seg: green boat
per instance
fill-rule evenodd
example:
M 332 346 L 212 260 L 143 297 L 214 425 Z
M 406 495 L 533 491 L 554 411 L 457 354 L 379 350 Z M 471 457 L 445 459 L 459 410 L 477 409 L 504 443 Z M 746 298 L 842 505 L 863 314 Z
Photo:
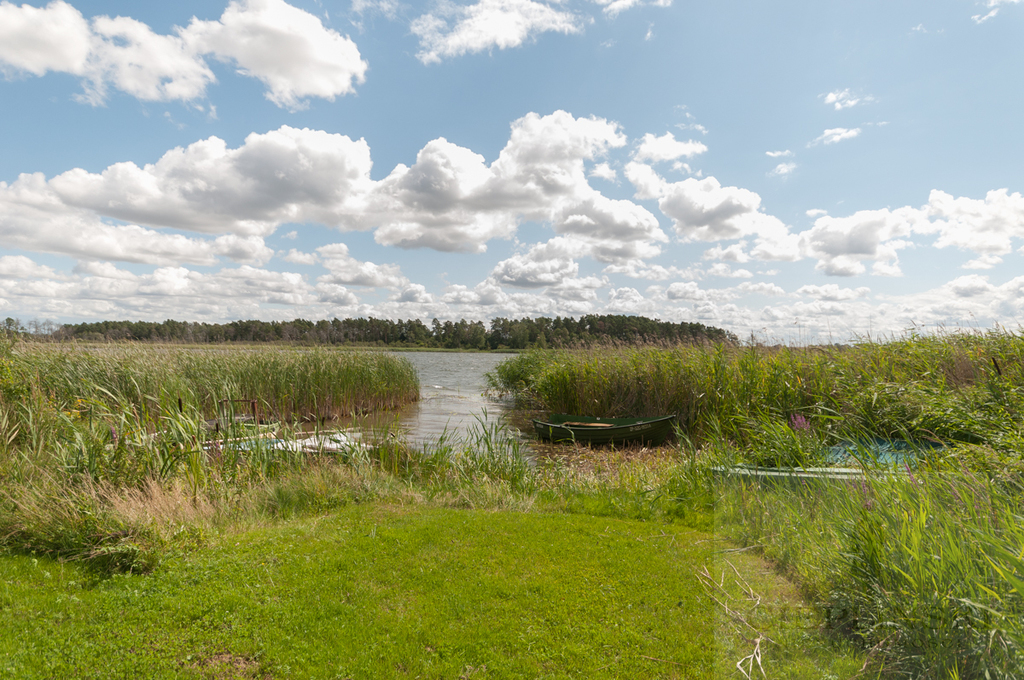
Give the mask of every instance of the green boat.
M 546 420 L 534 419 L 533 424 L 539 438 L 555 442 L 574 442 L 595 445 L 609 444 L 640 443 L 658 445 L 665 441 L 672 432 L 674 416 L 635 418 L 597 418 L 577 415 L 553 414 Z

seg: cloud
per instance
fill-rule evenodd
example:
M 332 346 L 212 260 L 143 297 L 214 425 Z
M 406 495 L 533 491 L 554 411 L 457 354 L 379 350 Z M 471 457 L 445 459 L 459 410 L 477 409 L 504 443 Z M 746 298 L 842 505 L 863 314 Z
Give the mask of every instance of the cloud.
M 596 177 L 610 181 L 616 181 L 618 177 L 615 169 L 611 167 L 607 162 L 596 164 L 589 174 L 592 177 Z
M 23 175 L 10 185 L 0 182 L 0 242 L 13 246 L 36 244 L 45 251 L 92 258 L 106 252 L 106 258 L 169 264 L 211 264 L 217 255 L 259 263 L 273 255 L 261 240 L 286 223 L 317 223 L 343 231 L 374 230 L 375 240 L 384 245 L 455 252 L 484 252 L 490 239 L 511 237 L 523 221 L 547 223 L 557 234 L 574 236 L 589 255 L 605 263 L 657 256 L 667 238 L 654 215 L 634 202 L 609 198 L 589 185 L 586 167 L 627 140 L 614 123 L 598 118 L 576 118 L 562 110 L 546 116 L 530 113 L 512 124 L 509 142 L 489 166 L 481 155 L 440 138 L 425 144 L 412 167 L 400 164 L 379 182 L 370 178 L 372 163 L 368 143 L 341 135 L 286 126 L 263 134 L 252 133 L 235 149 L 216 136 L 167 152 L 153 164 L 117 163 L 97 173 L 75 168 L 48 180 L 41 174 Z M 220 235 L 209 245 L 182 235 L 150 230 L 144 227 Z M 133 239 L 115 246 L 99 245 L 119 234 Z M 65 239 L 59 234 L 71 229 L 82 238 Z
M 319 260 L 318 254 L 301 252 L 294 248 L 292 248 L 285 254 L 282 257 L 285 261 L 296 264 L 311 265 L 316 264 Z
M 49 71 L 65 72 L 80 75 L 86 73 L 94 39 L 88 23 L 77 9 L 62 1 L 56 0 L 41 9 L 26 4 L 20 6 L 7 2 L 0 2 L 0 67 L 8 74 L 24 72 L 40 77 Z
M 833 91 L 823 96 L 825 105 L 833 105 L 836 111 L 851 108 L 861 103 L 869 103 L 874 101 L 873 96 L 854 96 L 848 88 L 846 89 Z
M 440 139 L 426 145 L 411 168 L 400 165 L 375 187 L 360 220 L 367 227 L 376 227 L 375 239 L 381 244 L 466 252 L 484 252 L 488 239 L 510 237 L 522 220 L 549 222 L 557 234 L 573 235 L 590 246 L 592 256 L 604 261 L 659 254 L 657 243 L 667 240 L 653 214 L 633 202 L 607 198 L 588 184 L 584 164 L 627 142 L 616 124 L 597 118 L 576 118 L 559 110 L 545 117 L 532 113 L 514 122 L 509 141 L 495 162 L 487 166 L 482 156 Z
M 6 74 L 25 73 L 41 76 L 50 71 L 72 74 L 82 79 L 84 92 L 79 99 L 95 105 L 101 104 L 112 87 L 144 101 L 192 101 L 205 97 L 208 85 L 217 80 L 203 57 L 210 56 L 237 66 L 240 74 L 260 79 L 268 88 L 266 96 L 277 105 L 292 109 L 303 108 L 305 97 L 334 98 L 354 91 L 354 84 L 363 82 L 367 65 L 350 39 L 324 27 L 318 18 L 280 0 L 245 0 L 229 4 L 219 21 L 202 21 L 194 18 L 187 28 L 175 27 L 173 35 L 159 35 L 143 22 L 127 17 L 98 16 L 87 21 L 78 10 L 61 0 L 55 0 L 43 8 L 0 2 L 0 66 Z
M 609 280 L 605 277 L 589 276 L 563 279 L 560 283 L 547 289 L 546 293 L 564 301 L 593 302 L 598 301 L 597 290 L 608 286 Z
M 779 163 L 774 169 L 767 174 L 770 176 L 783 176 L 791 174 L 797 167 L 797 163 Z
M 1003 262 L 1003 258 L 996 255 L 986 254 L 972 260 L 971 260 L 962 265 L 961 268 L 966 269 L 990 269 Z
M 627 287 L 610 290 L 606 307 L 608 311 L 615 313 L 641 314 L 654 317 L 655 304 L 647 299 L 637 290 Z
M 807 145 L 812 146 L 822 143 L 828 145 L 834 144 L 847 139 L 851 139 L 857 137 L 861 132 L 861 128 L 850 129 L 840 128 L 826 129 L 820 136 Z
M 267 86 L 266 98 L 283 108 L 298 109 L 305 107 L 305 97 L 318 97 L 333 101 L 336 96 L 354 93 L 356 84 L 364 82 L 368 65 L 361 57 L 357 46 L 351 39 L 323 26 L 320 18 L 279 0 L 241 0 L 229 4 L 219 21 L 193 21 L 182 33 L 182 37 L 199 53 L 212 55 L 222 61 L 236 64 L 241 74 L 257 78 Z
M 916 229 L 928 229 L 927 216 L 923 210 L 906 207 L 891 211 L 887 209 L 859 211 L 848 217 L 839 218 L 828 216 L 819 217 L 812 228 L 799 236 L 805 253 L 819 260 L 816 268 L 830 275 L 851 277 L 865 272 L 864 261 L 875 261 L 875 274 L 899 275 L 897 251 L 910 245 L 905 239 Z
M 663 281 L 671 279 L 698 279 L 703 276 L 703 272 L 700 268 L 694 267 L 683 269 L 674 266 L 666 267 L 661 265 L 653 264 L 638 259 L 634 259 L 604 267 L 603 272 L 609 274 L 622 274 L 632 278 L 659 281 Z
M 750 261 L 750 256 L 746 251 L 747 241 L 741 241 L 724 248 L 720 245 L 711 248 L 704 252 L 703 259 L 708 260 L 713 259 L 743 263 Z
M 23 309 L 33 309 L 35 314 L 73 316 L 77 318 L 179 318 L 219 321 L 260 316 L 264 305 L 307 307 L 318 304 L 318 295 L 299 274 L 272 271 L 246 266 L 204 273 L 181 267 L 158 267 L 149 273 L 137 275 L 117 268 L 107 262 L 81 262 L 70 275 L 17 281 L 0 278 L 0 296 L 7 297 Z
M 706 291 L 702 290 L 696 282 L 678 282 L 670 284 L 665 292 L 666 297 L 670 300 L 703 301 L 708 299 L 708 295 Z
M 836 284 L 827 284 L 823 285 L 806 285 L 799 288 L 795 293 L 808 296 L 819 300 L 832 301 L 841 301 L 852 300 L 866 297 L 870 293 L 870 289 L 866 287 L 859 287 L 855 289 L 847 288 L 842 288 Z
M 734 270 L 727 264 L 719 262 L 707 269 L 705 273 L 708 276 L 716 277 L 739 278 L 752 278 L 753 274 L 749 270 L 743 269 Z
M 947 284 L 947 286 L 957 298 L 972 298 L 991 291 L 995 288 L 988 282 L 988 278 L 974 274 L 956 278 Z
M 613 18 L 622 12 L 635 7 L 645 5 L 660 7 L 668 7 L 672 5 L 672 0 L 593 0 L 597 4 L 603 6 L 602 12 L 608 17 Z
M 830 217 L 822 211 L 808 211 L 808 215 L 817 218 L 811 229 L 798 235 L 803 255 L 818 258 L 817 268 L 829 275 L 850 276 L 866 272 L 865 262 L 872 262 L 872 273 L 877 275 L 900 276 L 898 251 L 913 246 L 912 236 L 936 235 L 933 246 L 939 248 L 954 247 L 980 255 L 962 266 L 969 269 L 989 269 L 1000 263 L 1014 248 L 1015 240 L 1024 238 L 1024 195 L 1000 189 L 987 192 L 985 199 L 958 198 L 939 190 L 931 190 L 927 203 L 919 208 L 908 206 L 896 209 L 863 210 L 846 217 Z
M 344 286 L 327 282 L 317 282 L 315 288 L 319 301 L 330 305 L 334 308 L 350 308 L 358 305 L 359 299 L 354 293 L 350 291 Z
M 0 181 L 0 245 L 24 250 L 68 255 L 78 258 L 124 261 L 164 265 L 185 263 L 214 265 L 219 257 L 227 257 L 237 261 L 259 263 L 269 260 L 273 253 L 260 236 L 252 235 L 224 234 L 215 238 L 196 238 L 153 230 L 134 224 L 109 224 L 89 210 L 65 204 L 41 174 L 23 175 L 11 185 Z
M 745 281 L 736 286 L 733 290 L 749 294 L 753 294 L 776 297 L 786 296 L 785 290 L 776 284 L 769 282 L 753 282 Z
M 421 16 L 414 20 L 409 28 L 419 39 L 421 48 L 416 57 L 425 64 L 438 63 L 445 58 L 450 58 L 497 48 L 504 49 L 518 47 L 525 41 L 545 32 L 576 33 L 582 30 L 581 20 L 575 14 L 554 10 L 550 6 L 531 0 L 481 0 L 473 5 L 459 6 L 448 0 L 440 0 L 435 11 Z
M 986 7 L 991 8 L 989 12 L 983 15 L 982 14 L 974 15 L 970 18 L 977 24 L 981 24 L 997 15 L 1002 5 L 1017 4 L 1023 0 L 988 0 L 984 3 Z
M 772 158 L 787 157 L 791 157 L 794 155 L 792 151 L 788 150 L 781 151 L 767 151 L 766 154 L 767 156 Z
M 285 126 L 264 134 L 250 134 L 240 148 L 230 150 L 222 139 L 214 137 L 168 151 L 158 162 L 140 167 L 130 162 L 116 163 L 98 174 L 74 169 L 50 179 L 47 189 L 64 205 L 127 221 L 207 233 L 230 232 L 247 236 L 266 236 L 282 223 L 312 221 L 337 225 L 347 212 L 356 212 L 361 206 L 347 201 L 369 190 L 370 150 L 364 140 L 354 141 L 342 135 Z
M 987 192 L 985 199 L 955 198 L 949 194 L 938 190 L 931 191 L 925 209 L 929 217 L 934 218 L 930 228 L 921 228 L 922 233 L 939 232 L 935 246 L 941 248 L 952 246 L 984 255 L 997 256 L 1008 254 L 1013 249 L 1013 239 L 1024 238 L 1024 196 L 1016 192 L 1010 194 L 1006 188 Z
M 372 262 L 360 261 L 351 256 L 347 245 L 342 242 L 318 247 L 317 253 L 323 265 L 330 273 L 317 279 L 320 284 L 340 284 L 373 287 L 382 287 L 396 290 L 409 288 L 410 282 L 402 273 L 398 265 L 378 265 Z
M 2 256 L 0 259 L 0 278 L 9 279 L 21 279 L 50 278 L 55 276 L 54 270 L 50 267 L 39 265 L 29 258 L 25 256 Z
M 662 136 L 658 137 L 650 133 L 644 135 L 639 148 L 633 156 L 635 160 L 657 162 L 673 160 L 683 157 L 688 158 L 707 152 L 707 146 L 701 142 L 690 140 L 684 142 L 676 140 L 670 131 Z
M 404 289 L 393 296 L 392 300 L 403 303 L 429 304 L 433 302 L 433 296 L 426 292 L 425 286 L 421 284 L 409 284 Z
M 379 13 L 389 19 L 395 19 L 400 7 L 399 3 L 395 0 L 353 0 L 351 4 L 351 9 L 353 13 L 362 15 L 368 13 Z
M 665 181 L 648 166 L 633 162 L 626 166 L 626 175 L 636 188 L 638 198 L 657 198 L 660 210 L 673 220 L 676 232 L 686 241 L 710 241 L 736 239 L 757 235 L 762 241 L 782 242 L 788 234 L 788 228 L 778 218 L 761 212 L 761 199 L 757 193 L 737 187 L 723 187 L 716 178 L 710 177 L 700 180 L 692 178 L 673 183 Z
M 575 278 L 579 272 L 579 266 L 573 258 L 573 251 L 578 252 L 572 239 L 558 237 L 548 242 L 532 246 L 526 254 L 513 256 L 498 263 L 491 273 L 491 277 L 498 283 L 523 288 L 534 288 L 557 285 L 566 279 Z

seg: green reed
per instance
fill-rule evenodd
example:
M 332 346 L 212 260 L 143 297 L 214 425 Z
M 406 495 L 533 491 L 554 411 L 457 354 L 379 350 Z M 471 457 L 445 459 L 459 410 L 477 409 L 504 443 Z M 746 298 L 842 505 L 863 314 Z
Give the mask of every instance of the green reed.
M 765 553 L 790 572 L 820 606 L 831 629 L 860 640 L 872 653 L 875 667 L 892 675 L 920 678 L 1017 678 L 1024 665 L 1024 513 L 1024 489 L 996 484 L 986 476 L 948 463 L 922 466 L 908 474 L 870 474 L 861 482 L 783 486 L 750 485 L 734 480 L 719 482 L 715 519 L 719 531 L 749 545 L 760 545 Z
M 232 495 L 313 465 L 311 457 L 293 447 L 278 447 L 256 433 L 253 424 L 235 421 L 234 414 L 247 414 L 251 406 L 229 400 L 254 400 L 260 420 L 279 421 L 277 428 L 291 432 L 291 422 L 328 420 L 341 415 L 395 407 L 418 398 L 418 382 L 412 364 L 399 357 L 380 353 L 319 350 L 192 350 L 130 346 L 86 350 L 70 346 L 14 345 L 5 339 L 0 345 L 0 545 L 47 552 L 117 569 L 149 568 L 159 543 L 147 520 L 127 520 L 109 506 L 118 499 L 155 483 L 186 491 L 193 503 Z
M 1004 450 L 1024 449 L 1024 339 L 1010 332 L 910 336 L 883 343 L 869 342 L 840 347 L 650 347 L 532 352 L 517 356 L 499 365 L 490 378 L 492 390 L 514 394 L 521 403 L 551 411 L 604 417 L 676 414 L 687 435 L 700 445 L 720 435 L 741 446 L 751 446 L 768 423 L 805 424 L 823 441 L 832 441 L 857 431 L 883 437 L 912 436 L 944 441 L 972 442 Z
M 536 352 L 509 359 L 490 376 L 492 389 L 514 394 L 521 404 L 552 411 L 601 416 L 677 414 L 680 462 L 671 476 L 650 487 L 647 507 L 633 497 L 633 513 L 658 512 L 699 521 L 702 510 L 712 511 L 717 531 L 763 552 L 797 580 L 818 605 L 833 630 L 858 640 L 870 651 L 872 677 L 959 678 L 1020 678 L 1024 660 L 1024 337 L 1000 329 L 992 332 L 916 335 L 839 347 L 648 347 L 579 351 Z M 797 486 L 746 483 L 720 473 L 736 463 L 795 467 L 820 464 L 829 445 L 873 438 L 940 441 L 946 448 L 915 451 L 915 466 L 867 472 L 863 483 L 807 482 Z M 613 494 L 573 502 L 609 507 Z
M 162 398 L 181 399 L 184 405 L 193 406 L 210 418 L 217 416 L 221 399 L 257 399 L 265 414 L 282 420 L 321 419 L 401 406 L 418 398 L 418 382 L 413 366 L 405 359 L 384 353 L 314 349 L 182 349 L 133 345 L 86 349 L 69 346 L 22 346 L 9 355 L 13 371 L 62 406 L 73 404 L 78 398 L 129 404 L 140 418 L 152 417 Z

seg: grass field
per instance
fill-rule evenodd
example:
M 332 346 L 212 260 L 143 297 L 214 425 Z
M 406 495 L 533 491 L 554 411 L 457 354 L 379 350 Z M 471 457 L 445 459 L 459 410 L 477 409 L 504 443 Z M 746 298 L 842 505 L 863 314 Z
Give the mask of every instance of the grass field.
M 814 615 L 789 585 L 750 554 L 726 554 L 712 535 L 675 524 L 575 515 L 391 505 L 374 503 L 221 536 L 205 549 L 169 554 L 153 574 L 102 577 L 79 566 L 28 556 L 0 557 L 0 673 L 3 677 L 430 678 L 708 678 L 741 677 L 734 664 L 753 652 L 760 635 L 761 664 L 770 677 L 850 677 L 861 665 L 857 654 L 832 645 L 818 633 Z M 726 616 L 716 598 L 748 622 Z

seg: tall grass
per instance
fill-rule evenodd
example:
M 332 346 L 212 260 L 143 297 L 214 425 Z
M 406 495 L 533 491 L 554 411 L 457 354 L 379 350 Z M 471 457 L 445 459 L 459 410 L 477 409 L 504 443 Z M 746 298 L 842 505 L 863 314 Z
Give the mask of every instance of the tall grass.
M 717 532 L 763 552 L 798 581 L 837 633 L 854 638 L 870 651 L 872 676 L 928 678 L 1024 678 L 1024 337 L 999 330 L 991 332 L 917 336 L 840 347 L 646 348 L 528 353 L 504 362 L 490 378 L 493 389 L 514 394 L 522 405 L 554 411 L 600 416 L 675 414 L 680 418 L 680 460 L 673 473 L 649 483 L 646 495 L 631 497 L 633 511 L 685 517 L 711 509 Z M 861 482 L 803 481 L 799 486 L 750 482 L 716 473 L 737 463 L 784 466 L 819 465 L 828 446 L 844 440 L 862 441 L 875 438 L 941 442 L 945 448 L 918 449 L 914 466 L 869 470 Z M 566 507 L 625 501 L 623 484 L 612 493 L 567 496 Z
M 97 352 L 57 347 L 12 347 L 0 347 L 0 548 L 47 553 L 64 559 L 83 560 L 102 570 L 143 571 L 153 568 L 168 548 L 192 541 L 220 525 L 321 510 L 383 496 L 434 495 L 466 499 L 468 486 L 485 489 L 495 498 L 528 492 L 532 478 L 523 443 L 505 430 L 482 421 L 468 432 L 447 434 L 419 450 L 409 446 L 386 427 L 367 433 L 336 450 L 308 450 L 301 445 L 303 421 L 314 420 L 318 436 L 325 420 L 335 416 L 392 407 L 418 397 L 418 382 L 410 362 L 394 355 L 316 350 L 200 351 L 118 347 Z M 273 433 L 257 434 L 251 422 L 237 421 L 224 399 L 255 398 L 261 418 L 281 418 Z M 238 408 L 247 416 L 249 403 Z
M 833 631 L 858 638 L 873 654 L 874 666 L 893 675 L 920 678 L 1020 678 L 1024 664 L 1024 522 L 1021 487 L 1008 488 L 966 468 L 928 465 L 904 475 L 869 474 L 863 482 L 764 487 L 734 481 L 720 482 L 715 521 L 720 531 L 748 545 L 756 545 L 795 576 L 809 595 L 818 603 Z
M 539 351 L 516 356 L 500 365 L 490 377 L 492 390 L 515 394 L 520 403 L 552 411 L 604 417 L 675 414 L 689 438 L 700 445 L 722 436 L 744 448 L 755 444 L 761 432 L 775 424 L 790 425 L 797 415 L 822 442 L 866 431 L 880 437 L 913 437 L 980 444 L 1002 451 L 1024 450 L 1024 339 L 1013 333 L 997 332 L 908 337 L 881 343 L 866 342 L 850 346 L 807 347 L 725 347 L 629 348 L 583 351 Z
M 29 384 L 43 392 L 56 405 L 67 409 L 80 400 L 129 407 L 143 419 L 166 410 L 167 402 L 194 408 L 209 418 L 217 416 L 220 400 L 257 399 L 264 414 L 282 420 L 321 419 L 396 407 L 417 399 L 419 387 L 414 367 L 407 360 L 386 353 L 321 349 L 278 349 L 202 350 L 126 345 L 87 349 L 58 345 L 24 345 L 9 355 L 10 384 Z
M 116 508 L 118 499 L 160 486 L 186 492 L 195 504 L 229 507 L 231 499 L 317 464 L 317 460 L 297 447 L 282 447 L 254 434 L 253 424 L 235 421 L 231 399 L 253 399 L 261 420 L 280 420 L 279 428 L 288 437 L 297 421 L 330 419 L 337 416 L 397 406 L 418 398 L 418 382 L 412 365 L 406 359 L 379 353 L 314 350 L 198 351 L 128 346 L 91 351 L 59 346 L 20 346 L 5 340 L 0 346 L 0 545 L 46 552 L 70 559 L 83 559 L 107 569 L 148 569 L 168 535 L 151 523 L 126 518 Z M 216 429 L 207 425 L 215 417 Z

